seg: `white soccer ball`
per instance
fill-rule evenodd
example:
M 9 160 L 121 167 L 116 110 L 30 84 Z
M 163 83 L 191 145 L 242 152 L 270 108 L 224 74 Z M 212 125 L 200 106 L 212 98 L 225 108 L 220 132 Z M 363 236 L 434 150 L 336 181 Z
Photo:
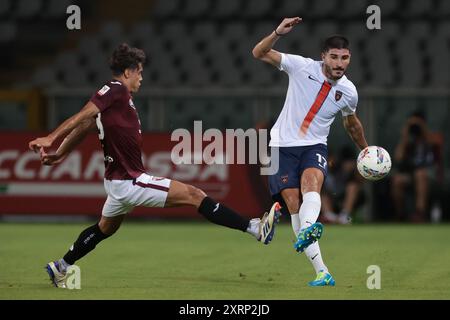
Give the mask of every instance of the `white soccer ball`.
M 390 172 L 392 163 L 389 153 L 383 148 L 378 146 L 368 146 L 359 153 L 357 160 L 357 168 L 359 172 L 365 179 L 374 181 L 379 180 L 383 178 Z

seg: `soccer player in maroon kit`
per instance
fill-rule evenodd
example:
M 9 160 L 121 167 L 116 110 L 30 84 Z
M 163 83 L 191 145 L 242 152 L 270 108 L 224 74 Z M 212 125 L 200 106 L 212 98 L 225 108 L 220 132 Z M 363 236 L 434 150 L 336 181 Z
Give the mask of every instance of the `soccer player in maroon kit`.
M 133 103 L 131 93 L 137 92 L 141 86 L 143 65 L 146 59 L 144 52 L 139 49 L 130 47 L 126 44 L 121 44 L 113 53 L 110 62 L 113 78 L 91 97 L 90 101 L 76 114 L 62 123 L 59 127 L 47 136 L 38 138 L 29 143 L 29 148 L 40 153 L 42 164 L 53 165 L 59 163 L 81 142 L 88 132 L 97 129 L 105 157 L 105 169 L 104 186 L 108 196 L 103 208 L 100 221 L 84 230 L 63 258 L 47 264 L 46 268 L 53 283 L 57 287 L 65 288 L 67 268 L 95 248 L 97 244 L 117 231 L 127 213 L 137 206 L 158 207 L 195 206 L 200 214 L 213 223 L 249 233 L 266 245 L 272 240 L 276 224 L 280 215 L 278 202 L 274 204 L 269 213 L 265 213 L 262 219 L 257 218 L 249 220 L 236 213 L 222 204 L 216 202 L 196 187 L 173 180 L 151 176 L 145 172 L 141 157 L 142 136 L 138 113 Z M 46 149 L 51 147 L 56 140 L 65 138 L 55 153 L 47 153 Z

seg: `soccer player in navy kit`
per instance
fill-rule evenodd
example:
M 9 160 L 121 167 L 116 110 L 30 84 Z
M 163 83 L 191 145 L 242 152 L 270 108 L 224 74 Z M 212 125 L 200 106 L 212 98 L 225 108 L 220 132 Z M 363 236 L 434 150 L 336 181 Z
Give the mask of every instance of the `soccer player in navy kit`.
M 127 213 L 137 206 L 158 207 L 195 206 L 204 217 L 216 224 L 250 233 L 259 241 L 268 244 L 273 237 L 275 226 L 280 214 L 278 202 L 274 204 L 269 213 L 264 214 L 262 219 L 257 218 L 249 220 L 210 198 L 201 189 L 173 180 L 152 176 L 146 173 L 141 158 L 142 135 L 138 113 L 133 103 L 131 93 L 138 92 L 142 79 L 142 72 L 146 57 L 142 50 L 130 47 L 126 44 L 121 44 L 113 53 L 110 64 L 114 78 L 95 93 L 81 111 L 64 122 L 48 136 L 35 139 L 29 143 L 29 149 L 40 152 L 42 164 L 49 165 L 59 163 L 79 144 L 89 131 L 96 129 L 104 151 L 105 161 L 105 175 L 104 184 L 107 196 L 100 221 L 84 230 L 63 258 L 47 264 L 46 268 L 54 285 L 64 288 L 67 276 L 66 269 L 95 248 L 97 244 L 117 231 Z M 66 137 L 54 154 L 50 154 L 46 151 L 56 140 Z
M 321 203 L 320 192 L 327 173 L 327 136 L 337 113 L 342 113 L 345 128 L 354 142 L 360 149 L 364 149 L 367 145 L 362 126 L 355 113 L 358 99 L 356 88 L 344 74 L 350 62 L 349 42 L 346 38 L 338 35 L 330 37 L 325 41 L 321 54 L 323 61 L 317 61 L 297 55 L 282 53 L 272 49 L 276 41 L 287 34 L 302 20 L 298 17 L 284 19 L 273 32 L 259 42 L 253 49 L 254 57 L 272 65 L 289 75 L 289 84 L 283 109 L 271 130 L 270 147 L 279 148 L 279 169 L 277 173 L 269 177 L 269 185 L 273 199 L 280 202 L 290 213 L 293 230 L 297 238 L 294 248 L 299 252 L 305 251 L 317 274 L 315 281 L 308 282 L 312 286 L 321 286 L 334 285 L 335 281 L 323 261 L 317 239 L 321 238 L 323 226 L 316 221 L 320 212 Z

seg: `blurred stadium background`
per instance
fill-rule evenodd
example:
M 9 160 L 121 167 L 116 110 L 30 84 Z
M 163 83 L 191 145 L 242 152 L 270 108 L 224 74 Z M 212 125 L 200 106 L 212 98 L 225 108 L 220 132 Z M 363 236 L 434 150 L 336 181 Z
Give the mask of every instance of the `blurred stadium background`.
M 101 151 L 95 136 L 83 144 L 66 165 L 50 169 L 41 169 L 36 156 L 26 150 L 26 143 L 32 137 L 47 132 L 80 109 L 93 93 L 110 77 L 107 62 L 112 51 L 121 41 L 143 48 L 151 59 L 144 72 L 143 86 L 134 99 L 139 111 L 145 135 L 146 165 L 151 172 L 199 185 L 220 200 L 251 216 L 258 214 L 270 203 L 268 192 L 255 166 L 236 166 L 208 168 L 204 166 L 175 167 L 169 162 L 170 134 L 176 128 L 193 128 L 193 120 L 203 120 L 203 128 L 265 128 L 275 120 L 282 106 L 287 86 L 287 75 L 252 58 L 251 50 L 254 45 L 278 25 L 283 17 L 299 15 L 305 20 L 293 33 L 277 42 L 276 49 L 319 59 L 319 42 L 330 34 L 339 33 L 349 36 L 352 46 L 352 62 L 347 75 L 358 87 L 360 99 L 358 113 L 364 124 L 369 143 L 383 146 L 393 155 L 403 125 L 409 114 L 417 110 L 425 111 L 430 129 L 436 133 L 438 153 L 431 175 L 432 194 L 429 207 L 436 209 L 432 219 L 428 211 L 427 221 L 448 221 L 448 204 L 450 173 L 450 148 L 442 142 L 449 139 L 450 103 L 450 2 L 445 0 L 385 0 L 381 1 L 349 0 L 199 0 L 129 1 L 10 0 L 0 0 L 0 54 L 1 60 L 0 89 L 0 214 L 5 218 L 17 217 L 30 218 L 35 215 L 70 216 L 98 215 L 103 202 Z M 376 183 L 365 183 L 366 203 L 358 213 L 361 221 L 388 221 L 392 219 L 391 182 L 390 177 Z M 336 151 L 351 143 L 343 129 L 338 115 L 329 138 L 329 147 Z M 66 27 L 67 8 L 71 3 L 81 7 L 82 29 L 69 31 Z M 381 30 L 368 30 L 366 26 L 366 9 L 371 3 L 381 7 Z M 163 217 L 195 217 L 195 212 L 174 210 L 164 213 Z M 161 210 L 136 210 L 135 216 L 161 217 Z M 414 197 L 411 191 L 408 201 L 413 205 Z
M 294 237 L 287 222 L 279 226 L 276 241 L 262 250 L 255 241 L 241 241 L 245 236 L 210 224 L 174 222 L 179 219 L 201 219 L 194 209 L 137 209 L 129 216 L 162 220 L 150 224 L 126 223 L 118 234 L 80 262 L 83 272 L 82 292 L 54 290 L 47 285 L 42 267 L 50 260 L 60 257 L 90 219 L 98 219 L 105 198 L 102 181 L 103 155 L 96 136 L 92 135 L 65 162 L 54 168 L 41 167 L 37 156 L 26 148 L 30 139 L 47 133 L 68 117 L 77 112 L 110 75 L 107 64 L 111 52 L 121 41 L 143 48 L 152 59 L 145 69 L 143 85 L 133 100 L 139 111 L 144 133 L 145 164 L 150 172 L 200 186 L 218 200 L 251 217 L 258 216 L 271 204 L 265 178 L 259 176 L 258 165 L 174 166 L 170 160 L 170 133 L 177 128 L 192 129 L 194 120 L 203 120 L 203 128 L 268 128 L 283 106 L 288 76 L 252 58 L 251 50 L 258 41 L 269 33 L 287 16 L 302 16 L 303 23 L 276 44 L 276 49 L 319 59 L 319 42 L 332 33 L 342 33 L 351 40 L 352 60 L 348 74 L 359 90 L 358 114 L 364 125 L 369 143 L 382 146 L 393 156 L 403 125 L 412 111 L 423 110 L 435 138 L 435 160 L 430 171 L 431 191 L 425 222 L 444 222 L 449 220 L 450 147 L 445 143 L 450 137 L 450 0 L 156 0 L 150 1 L 126 0 L 0 0 L 0 222 L 0 273 L 0 299 L 397 299 L 448 299 L 448 225 L 379 225 L 374 222 L 393 222 L 392 175 L 378 182 L 364 182 L 365 203 L 354 214 L 355 221 L 362 223 L 348 227 L 327 226 L 321 249 L 337 280 L 336 290 L 318 291 L 305 287 L 312 277 L 312 270 L 306 258 L 298 259 L 289 242 Z M 329 146 L 335 153 L 351 144 L 338 115 L 329 137 Z M 366 267 L 372 264 L 380 265 L 383 273 L 382 290 L 368 290 Z M 381 7 L 381 30 L 368 30 L 366 7 L 372 3 Z M 81 30 L 68 30 L 66 9 L 71 3 L 81 7 Z M 411 211 L 414 207 L 414 189 L 409 188 L 406 200 Z M 48 220 L 70 222 L 66 224 L 44 223 Z M 14 223 L 37 221 L 42 223 Z

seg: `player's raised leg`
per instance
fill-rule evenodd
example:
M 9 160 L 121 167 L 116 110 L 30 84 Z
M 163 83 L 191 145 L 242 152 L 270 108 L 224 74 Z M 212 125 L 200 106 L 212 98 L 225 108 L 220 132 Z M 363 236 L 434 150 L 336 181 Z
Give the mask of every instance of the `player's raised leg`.
M 248 219 L 243 217 L 234 211 L 222 204 L 215 201 L 209 197 L 201 190 L 191 185 L 172 180 L 169 189 L 166 202 L 164 207 L 187 206 L 195 206 L 200 214 L 210 221 L 216 224 L 239 230 L 249 233 L 262 243 L 267 244 L 272 240 L 275 230 L 275 226 L 281 216 L 279 203 L 275 203 L 269 212 L 264 214 L 262 218 Z
M 320 170 L 316 168 L 309 168 L 303 171 L 301 178 L 301 189 L 303 200 L 299 212 L 301 225 L 301 229 L 295 246 L 297 251 L 301 252 L 304 251 L 316 271 L 317 278 L 308 285 L 315 286 L 334 285 L 335 282 L 323 261 L 318 241 L 321 237 L 323 230 L 322 224 L 316 222 L 320 213 L 321 203 L 320 192 L 324 179 L 324 173 Z
M 301 180 L 301 190 L 303 201 L 300 207 L 299 213 L 301 228 L 295 247 L 298 252 L 302 252 L 310 245 L 321 237 L 323 228 L 322 224 L 316 222 L 320 212 L 321 203 L 320 194 L 320 190 L 323 183 L 324 177 L 323 173 L 318 168 L 308 168 L 302 173 Z

